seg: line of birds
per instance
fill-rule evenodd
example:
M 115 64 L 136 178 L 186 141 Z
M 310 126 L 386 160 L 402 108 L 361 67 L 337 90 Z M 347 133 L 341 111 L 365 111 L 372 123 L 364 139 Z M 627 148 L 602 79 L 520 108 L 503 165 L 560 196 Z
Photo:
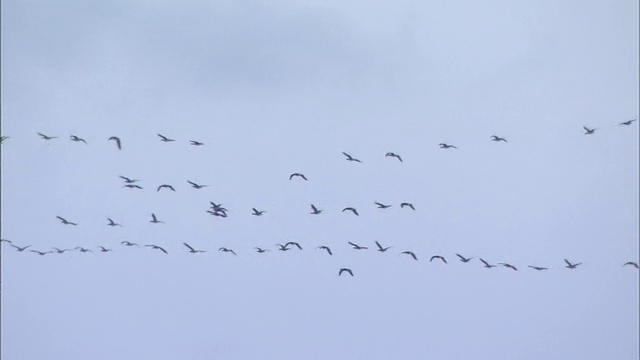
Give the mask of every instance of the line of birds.
M 78 251 L 83 253 L 94 252 L 90 249 L 82 247 L 76 247 L 72 249 L 61 249 L 54 247 L 49 251 L 44 251 L 29 249 L 31 245 L 23 246 L 19 246 L 6 239 L 0 240 L 7 243 L 19 252 L 23 252 L 27 250 L 42 256 L 55 253 L 62 254 L 68 251 Z M 482 258 L 478 258 L 485 268 L 489 269 L 501 266 L 515 271 L 519 271 L 517 267 L 509 263 L 503 262 L 492 264 Z M 284 244 L 276 244 L 278 251 L 286 252 L 295 248 L 299 250 L 303 250 L 303 248 L 298 242 L 290 241 Z M 182 242 L 188 252 L 193 254 L 206 252 L 207 250 L 197 249 L 185 242 Z M 572 262 L 565 258 L 565 268 L 570 269 L 577 269 L 583 262 Z M 168 254 L 168 251 L 163 247 L 153 244 L 146 244 L 142 246 Z M 406 250 L 399 253 L 400 256 L 404 255 L 418 262 L 418 256 L 412 251 Z M 443 255 L 433 255 L 429 258 L 429 262 L 436 260 L 444 264 L 449 264 Z M 394 247 L 391 246 L 382 246 L 377 240 L 375 242 L 378 252 L 384 253 Z M 475 257 L 466 257 L 456 252 L 457 259 L 463 263 L 470 263 Z M 355 250 L 368 250 L 368 247 L 349 241 L 348 244 Z M 333 251 L 329 246 L 323 245 L 319 245 L 316 249 L 325 251 L 328 255 L 333 256 Z M 538 271 L 542 271 L 549 270 L 549 267 L 533 265 L 528 265 L 528 268 Z M 121 242 L 121 245 L 128 247 L 140 247 L 138 244 L 126 240 Z M 217 251 L 238 255 L 234 250 L 226 247 L 220 247 Z M 623 267 L 629 266 L 640 269 L 639 263 L 630 261 L 623 264 Z M 345 272 L 353 276 L 353 271 L 349 268 L 340 268 L 339 275 L 341 275 Z M 262 254 L 272 250 L 259 247 L 253 247 L 256 252 Z M 101 246 L 97 246 L 102 253 L 114 251 L 112 249 Z

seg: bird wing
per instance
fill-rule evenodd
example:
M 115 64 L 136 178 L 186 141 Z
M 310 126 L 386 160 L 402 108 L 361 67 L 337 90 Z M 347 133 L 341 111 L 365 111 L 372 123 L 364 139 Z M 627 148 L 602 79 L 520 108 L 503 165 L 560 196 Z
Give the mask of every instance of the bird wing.
M 183 245 L 184 245 L 192 251 L 192 252 L 196 250 L 188 244 L 187 243 L 183 243 Z
M 348 244 L 349 244 L 355 248 L 359 248 L 360 246 L 354 243 L 349 241 Z
M 152 216 L 153 221 L 157 221 L 156 215 L 153 213 L 151 214 Z
M 490 264 L 486 262 L 486 261 L 481 258 L 479 260 L 484 264 L 487 266 L 490 266 Z
M 573 264 L 566 259 L 564 259 L 565 263 L 570 266 L 575 266 Z

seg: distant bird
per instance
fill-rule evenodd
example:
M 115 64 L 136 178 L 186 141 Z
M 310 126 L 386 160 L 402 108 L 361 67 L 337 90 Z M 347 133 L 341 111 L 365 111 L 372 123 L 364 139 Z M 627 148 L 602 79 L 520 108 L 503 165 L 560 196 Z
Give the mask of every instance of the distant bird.
M 78 142 L 82 142 L 86 144 L 87 144 L 86 140 L 83 139 L 75 135 L 71 135 L 70 138 L 73 141 Z
M 278 250 L 281 251 L 286 251 L 291 250 L 287 245 L 277 244 L 275 245 L 278 246 Z
M 153 213 L 150 215 L 152 216 L 152 220 L 150 220 L 150 222 L 155 224 L 159 223 L 163 223 L 164 225 L 164 222 L 162 221 L 157 220 L 157 218 L 155 214 Z
M 331 249 L 327 246 L 323 246 L 325 245 L 321 246 L 318 246 L 317 249 L 319 249 L 326 250 L 329 255 L 332 255 L 332 253 Z
M 413 204 L 405 202 L 404 202 L 400 204 L 401 208 L 408 207 L 415 211 L 415 208 Z
M 106 248 L 103 246 L 96 246 L 100 248 L 101 248 L 101 252 L 108 252 L 113 250 Z
M 511 269 L 515 271 L 519 270 L 514 266 L 510 264 L 506 263 L 498 263 L 498 264 Z
M 216 204 L 215 202 L 211 201 L 210 202 L 211 206 L 214 211 L 221 211 L 225 212 L 228 211 L 227 209 L 222 206 L 222 204 Z
M 594 133 L 597 129 L 595 128 L 591 129 L 585 126 L 583 126 L 583 128 L 585 131 L 584 135 L 589 135 L 594 134 Z
M 122 187 L 124 187 L 132 189 L 138 189 L 142 190 L 143 188 L 141 186 L 134 184 L 127 184 Z
M 457 146 L 452 145 L 444 143 L 440 143 L 439 145 L 441 149 L 448 149 L 452 148 L 457 149 Z
M 175 192 L 175 190 L 171 185 L 165 184 L 160 185 L 157 189 L 157 191 L 158 193 L 161 189 L 166 188 L 171 190 Z
M 535 266 L 529 265 L 528 267 L 535 270 L 540 271 L 548 270 L 549 269 L 545 267 Z
M 392 206 L 393 205 L 389 205 L 378 202 L 374 202 L 374 204 L 376 204 L 378 208 L 382 209 L 386 209 Z
M 465 257 L 461 255 L 456 253 L 456 255 L 459 259 L 461 262 L 466 263 L 467 263 L 473 259 L 473 257 L 469 258 L 465 258 Z
M 345 272 L 351 275 L 351 276 L 355 276 L 354 275 L 351 269 L 347 268 L 340 268 L 339 273 L 338 275 L 341 276 L 343 272 Z
M 430 262 L 431 262 L 435 259 L 439 259 L 440 260 L 444 263 L 447 264 L 447 263 L 446 259 L 442 256 L 438 255 L 435 255 L 430 258 Z
M 633 119 L 631 120 L 630 120 L 619 123 L 620 126 L 628 126 L 632 124 L 633 122 L 637 120 L 638 119 Z
M 348 161 L 352 161 L 360 163 L 362 162 L 358 159 L 354 158 L 349 154 L 345 152 L 342 152 L 343 155 L 346 156 L 346 160 Z
M 303 250 L 299 243 L 290 241 L 285 244 L 286 248 L 287 247 L 290 245 L 296 246 L 299 250 Z
M 215 211 L 217 210 L 211 211 L 213 210 L 207 210 L 207 213 L 211 214 L 213 216 L 221 217 L 226 218 L 227 216 L 226 212 L 220 210 Z
M 490 264 L 481 258 L 479 260 L 483 263 L 485 268 L 491 268 L 496 267 L 496 265 Z
M 411 251 L 404 251 L 400 254 L 405 254 L 410 256 L 415 260 L 417 261 L 418 260 L 416 254 Z
M 633 262 L 629 261 L 631 262 L 627 262 L 622 266 L 626 266 L 629 265 L 635 267 L 636 269 L 640 268 L 638 263 Z
M 350 211 L 357 216 L 359 216 L 359 215 L 356 209 L 352 207 L 347 207 L 343 209 L 342 212 L 346 211 Z
M 364 247 L 359 245 L 352 242 L 347 242 L 354 248 L 352 249 L 359 250 L 364 250 L 368 249 L 368 247 Z
M 385 157 L 392 157 L 397 158 L 400 162 L 404 162 L 403 161 L 400 155 L 397 154 L 392 152 L 387 152 L 385 155 Z
M 54 249 L 56 253 L 61 254 L 62 254 L 67 251 L 70 251 L 70 249 L 60 249 L 56 247 L 52 247 L 53 251 Z
M 186 243 L 184 243 L 182 244 L 188 248 L 190 253 L 197 253 L 201 252 L 203 253 L 207 251 L 202 250 L 197 250 L 193 248 L 193 247 Z
M 255 209 L 257 208 L 252 208 L 253 212 L 252 211 L 252 215 L 257 216 L 262 216 L 265 212 L 266 214 L 266 211 L 262 211 Z
M 83 253 L 90 252 L 94 252 L 90 250 L 82 247 L 76 247 L 75 249 Z
M 376 250 L 380 252 L 385 252 L 391 248 L 392 248 L 391 246 L 387 247 L 383 247 L 378 241 L 375 241 L 375 243 L 378 249 Z
M 228 252 L 234 254 L 232 255 L 236 255 L 236 254 L 233 250 L 223 247 L 219 248 L 219 251 Z
M 289 180 L 292 180 L 292 178 L 298 176 L 296 177 L 300 177 L 306 181 L 308 181 L 308 180 L 305 176 L 304 174 L 298 173 L 293 173 L 289 176 Z
M 114 222 L 115 221 L 110 218 L 107 218 L 109 222 L 107 225 L 110 226 L 118 226 L 122 227 L 122 225 L 118 223 Z
M 269 251 L 268 249 L 263 249 L 259 247 L 255 247 L 254 250 L 255 248 L 258 253 L 263 253 Z
M 203 185 L 195 183 L 189 180 L 186 181 L 192 186 L 192 187 L 196 189 L 200 189 L 209 186 L 207 185 Z
M 316 215 L 320 214 L 323 210 L 321 210 L 315 207 L 316 206 L 312 204 L 310 205 L 313 211 L 312 210 L 311 214 Z
M 172 139 L 171 139 L 163 135 L 159 134 L 157 134 L 161 139 L 161 141 L 166 142 L 172 142 L 176 140 Z
M 51 253 L 51 251 L 44 252 L 42 251 L 34 250 L 30 250 L 30 252 L 36 253 L 42 256 L 46 255 L 47 254 Z
M 107 140 L 110 141 L 112 140 L 115 141 L 118 148 L 120 150 L 122 149 L 121 142 L 120 138 L 115 136 L 112 136 Z
M 135 243 L 130 242 L 131 241 L 126 241 L 122 241 L 121 244 L 129 247 L 134 246 L 138 246 L 139 248 L 139 245 Z
M 573 264 L 569 261 L 566 259 L 564 259 L 565 263 L 567 264 L 566 268 L 573 269 L 577 268 L 578 266 L 582 264 L 583 263 L 579 263 Z
M 147 245 L 143 245 L 146 247 L 149 247 L 155 250 L 159 250 L 166 254 L 168 254 L 168 252 L 163 248 L 159 246 L 151 244 Z
M 0 242 L 6 242 L 10 244 L 12 243 L 12 241 L 7 239 L 0 239 Z
M 51 140 L 58 138 L 55 136 L 49 136 L 38 132 L 37 134 L 43 139 L 48 141 Z
M 66 225 L 70 225 L 77 226 L 77 223 L 72 222 L 67 220 L 66 219 L 59 216 L 56 216 L 62 223 Z
M 14 244 L 9 244 L 13 247 L 17 249 L 17 251 L 22 252 L 29 248 L 30 247 L 32 246 L 30 245 L 28 245 L 24 247 L 20 247 Z
M 197 146 L 201 146 L 205 144 L 203 143 L 198 141 L 192 140 L 190 140 L 190 145 Z
M 121 178 L 126 182 L 124 183 L 131 184 L 139 181 L 141 180 L 135 179 L 133 179 L 123 176 L 120 175 L 119 177 Z
M 492 139 L 490 140 L 497 142 L 503 141 L 503 142 L 507 143 L 508 141 L 504 138 L 494 135 L 491 136 Z

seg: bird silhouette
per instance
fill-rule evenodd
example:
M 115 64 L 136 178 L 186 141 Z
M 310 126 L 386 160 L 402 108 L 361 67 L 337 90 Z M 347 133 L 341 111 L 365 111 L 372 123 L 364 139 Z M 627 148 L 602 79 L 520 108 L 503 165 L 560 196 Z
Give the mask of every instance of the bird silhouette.
M 323 210 L 318 209 L 315 205 L 312 204 L 310 205 L 313 211 L 309 214 L 317 215 L 321 213 L 322 213 Z
M 411 251 L 403 251 L 401 254 L 401 255 L 404 254 L 411 256 L 413 259 L 417 261 L 418 260 L 416 254 Z
M 452 148 L 457 149 L 457 146 L 452 145 L 444 143 L 440 143 L 439 145 L 441 149 L 448 149 Z
M 348 244 L 349 244 L 354 248 L 352 249 L 359 250 L 364 250 L 368 249 L 368 247 L 364 247 L 359 245 L 352 242 L 348 242 Z
M 331 249 L 327 246 L 323 246 L 325 245 L 321 246 L 318 246 L 317 249 L 319 249 L 326 250 L 329 255 L 332 255 L 332 253 Z
M 481 258 L 479 260 L 483 263 L 485 268 L 491 268 L 496 267 L 496 265 L 490 264 L 486 261 Z
M 205 144 L 203 143 L 198 141 L 192 140 L 190 140 L 190 145 L 197 146 L 201 146 Z
M 115 136 L 110 136 L 112 137 L 109 137 L 108 141 L 115 141 L 118 148 L 120 150 L 122 149 L 121 142 L 120 138 Z
M 506 263 L 498 263 L 498 265 L 502 265 L 503 266 L 511 269 L 515 271 L 519 270 L 514 266 L 510 264 Z
M 152 213 L 151 216 L 152 216 L 152 220 L 150 220 L 150 222 L 155 224 L 159 223 L 163 223 L 164 225 L 164 222 L 163 221 L 159 221 L 154 213 Z
M 83 139 L 75 135 L 71 135 L 70 138 L 72 141 L 77 142 L 82 142 L 86 144 L 87 144 L 86 140 Z
M 66 225 L 70 225 L 77 226 L 77 223 L 72 222 L 67 220 L 66 219 L 59 216 L 56 216 L 61 222 L 62 223 Z
M 61 254 L 62 254 L 67 251 L 70 251 L 70 249 L 60 249 L 56 247 L 52 247 L 52 248 L 56 253 Z
M 567 264 L 566 267 L 566 268 L 573 269 L 577 268 L 578 266 L 582 264 L 583 263 L 576 263 L 574 264 L 569 261 L 566 259 L 564 259 L 565 263 Z
M 341 268 L 339 269 L 339 273 L 338 275 L 340 276 L 345 272 L 351 275 L 352 276 L 354 276 L 353 271 L 351 269 L 347 268 Z
M 347 207 L 343 209 L 342 212 L 346 211 L 350 211 L 357 216 L 359 216 L 359 215 L 356 209 L 352 207 Z
M 378 241 L 375 241 L 375 243 L 378 249 L 376 250 L 380 252 L 385 252 L 391 248 L 392 248 L 391 246 L 387 247 L 383 247 Z
M 628 126 L 632 124 L 633 122 L 637 120 L 638 119 L 633 119 L 631 120 L 630 120 L 619 123 L 620 126 Z
M 209 186 L 207 185 L 203 185 L 195 183 L 189 180 L 186 181 L 192 186 L 192 187 L 196 189 L 200 189 Z
M 131 241 L 126 241 L 122 241 L 121 244 L 129 247 L 134 246 L 138 246 L 139 248 L 139 245 L 135 243 L 130 242 Z
M 46 255 L 47 254 L 51 253 L 51 251 L 43 252 L 44 251 L 32 250 L 28 250 L 31 252 L 36 253 L 42 256 Z
M 90 252 L 94 252 L 90 250 L 82 247 L 76 247 L 75 249 L 83 253 Z
M 401 208 L 408 207 L 415 211 L 415 208 L 413 204 L 405 202 L 404 202 L 400 204 Z
M 207 251 L 202 250 L 197 250 L 193 248 L 193 247 L 186 243 L 184 243 L 182 244 L 188 248 L 190 253 L 197 253 L 201 252 L 203 253 Z
M 640 268 L 638 263 L 634 262 L 633 262 L 629 261 L 631 262 L 627 262 L 622 266 L 629 266 L 627 265 L 635 267 L 636 269 Z
M 342 153 L 346 158 L 347 161 L 352 161 L 356 162 L 361 163 L 361 160 L 354 158 L 349 154 L 345 152 L 342 152 Z
M 278 245 L 278 250 L 281 251 L 287 251 L 292 249 L 288 248 L 288 245 L 276 244 L 277 247 Z
M 492 135 L 491 138 L 492 141 L 498 142 L 502 141 L 506 143 L 509 142 L 506 139 L 495 135 Z
M 439 259 L 440 260 L 445 264 L 447 264 L 447 263 L 446 259 L 442 256 L 438 255 L 435 255 L 430 258 L 430 262 L 431 262 L 435 259 Z
M 7 239 L 0 239 L 0 242 L 6 242 L 10 244 L 12 243 L 12 241 Z
M 378 208 L 382 209 L 386 209 L 392 206 L 393 205 L 389 205 L 378 202 L 374 202 L 374 204 L 376 204 Z
M 473 259 L 473 257 L 469 258 L 465 258 L 465 257 L 461 255 L 456 253 L 456 255 L 459 259 L 461 262 L 466 263 L 467 263 Z
M 107 225 L 110 226 L 115 227 L 113 226 L 118 226 L 122 227 L 122 225 L 118 223 L 114 222 L 115 221 L 110 218 L 107 218 L 109 222 Z
M 219 247 L 219 251 L 221 251 L 231 253 L 234 255 L 238 255 L 231 249 L 229 249 L 225 247 L 221 247 L 220 249 Z
M 48 141 L 50 140 L 57 139 L 57 137 L 55 136 L 50 136 L 43 134 L 39 132 L 37 134 L 43 139 Z
M 29 248 L 30 246 L 31 248 L 31 245 L 23 246 L 25 247 L 20 247 L 14 244 L 9 244 L 13 247 L 17 249 L 16 250 L 19 252 L 22 252 Z
M 288 247 L 289 245 L 296 246 L 299 250 L 303 250 L 299 243 L 291 241 L 290 241 L 285 244 L 285 247 Z
M 168 254 L 168 252 L 163 248 L 159 246 L 151 244 L 147 244 L 149 245 L 144 245 L 145 247 L 149 247 L 155 250 L 159 250 L 166 254 Z
M 258 253 L 264 253 L 270 250 L 267 249 L 263 249 L 259 247 L 254 247 Z
M 308 181 L 308 180 L 304 174 L 298 173 L 293 173 L 289 176 L 289 180 L 292 180 L 293 177 L 300 177 L 306 181 Z
M 141 180 L 136 179 L 132 179 L 124 176 L 119 175 L 119 177 L 123 179 L 126 182 L 124 183 L 131 184 L 139 181 Z
M 142 190 L 143 188 L 141 186 L 134 184 L 126 184 L 122 187 L 124 187 L 132 189 L 138 189 Z
M 585 126 L 583 126 L 584 131 L 585 130 L 584 134 L 586 135 L 590 135 L 594 134 L 594 133 L 597 129 L 595 128 L 591 129 Z
M 165 184 L 160 185 L 157 189 L 157 191 L 158 193 L 161 189 L 166 188 L 171 190 L 175 192 L 175 190 L 171 185 Z
M 392 152 L 387 152 L 385 155 L 385 157 L 392 157 L 397 158 L 400 162 L 404 162 L 403 161 L 400 155 L 397 154 Z
M 101 252 L 108 252 L 113 250 L 106 248 L 103 246 L 96 246 L 99 247 L 101 250 Z
M 176 140 L 172 139 L 171 139 L 163 135 L 159 134 L 156 134 L 161 138 L 160 140 L 164 142 L 173 142 Z
M 549 269 L 545 267 L 535 266 L 529 265 L 528 267 L 535 270 L 540 271 L 548 270 Z
M 257 216 L 262 216 L 265 212 L 266 214 L 266 211 L 262 211 L 255 209 L 257 208 L 252 208 L 252 215 Z

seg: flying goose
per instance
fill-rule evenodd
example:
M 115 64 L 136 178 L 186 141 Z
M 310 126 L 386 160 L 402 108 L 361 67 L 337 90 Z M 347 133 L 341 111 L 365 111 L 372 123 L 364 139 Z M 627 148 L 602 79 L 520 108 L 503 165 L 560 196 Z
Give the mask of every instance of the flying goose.
M 283 245 L 281 244 L 277 244 L 275 245 L 279 247 L 278 250 L 283 251 L 287 251 L 292 249 L 288 248 L 288 244 Z
M 346 160 L 348 161 L 352 161 L 356 162 L 361 163 L 361 160 L 354 158 L 349 154 L 345 152 L 342 152 L 343 155 L 346 156 Z
M 126 182 L 124 183 L 131 184 L 139 181 L 141 180 L 136 179 L 132 179 L 124 176 L 119 175 L 119 177 L 123 179 Z
M 430 262 L 431 262 L 435 259 L 440 259 L 444 264 L 448 264 L 447 263 L 446 259 L 442 256 L 438 255 L 435 255 L 430 258 Z
M 359 215 L 356 209 L 352 207 L 347 207 L 343 209 L 342 212 L 346 211 L 350 211 L 357 216 L 359 216 Z
M 253 212 L 252 211 L 252 215 L 257 216 L 261 216 L 265 213 L 267 212 L 265 211 L 257 210 L 256 208 L 252 208 Z
M 69 251 L 72 249 L 60 249 L 56 247 L 52 247 L 53 251 L 54 249 L 56 253 L 61 254 L 62 254 L 67 251 Z
M 597 129 L 595 128 L 591 129 L 585 126 L 583 126 L 583 128 L 585 131 L 584 135 L 590 135 L 594 134 L 594 133 Z
M 87 144 L 86 140 L 83 139 L 75 135 L 71 135 L 70 138 L 72 141 L 77 142 L 82 142 L 86 144 Z
M 348 242 L 348 244 L 349 244 L 354 248 L 352 249 L 359 250 L 364 250 L 368 249 L 368 247 L 364 247 L 359 245 L 352 242 Z
M 149 245 L 144 245 L 145 247 L 149 247 L 153 249 L 162 251 L 163 253 L 168 254 L 168 252 L 163 248 L 159 246 L 151 244 L 147 244 Z
M 103 246 L 96 246 L 100 248 L 101 248 L 101 252 L 108 252 L 113 250 L 106 248 Z
M 306 181 L 308 181 L 308 180 L 305 176 L 304 174 L 298 173 L 293 173 L 289 176 L 289 180 L 292 180 L 292 178 L 298 176 L 296 177 L 300 177 Z
M 490 264 L 481 258 L 479 260 L 483 263 L 485 268 L 491 268 L 496 267 L 496 265 Z
M 29 248 L 30 247 L 32 246 L 30 245 L 28 245 L 24 247 L 20 247 L 14 244 L 9 244 L 13 247 L 17 249 L 17 251 L 22 252 Z
M 382 209 L 386 209 L 392 206 L 393 205 L 389 205 L 378 202 L 374 202 L 374 204 L 376 204 L 378 208 Z
M 164 221 L 159 221 L 154 213 L 152 213 L 151 216 L 152 216 L 152 220 L 150 220 L 150 222 L 155 224 L 159 223 L 163 223 L 164 225 Z
M 218 249 L 220 250 L 218 251 L 228 252 L 234 254 L 232 255 L 236 255 L 236 254 L 232 249 L 224 248 L 226 247 L 222 247 Z
M 517 268 L 514 266 L 510 264 L 506 263 L 498 263 L 498 264 L 511 269 L 515 271 L 517 271 Z
M 299 243 L 291 241 L 290 241 L 285 244 L 285 247 L 288 247 L 290 245 L 296 246 L 299 250 L 303 250 Z
M 59 216 L 56 216 L 62 223 L 66 225 L 70 225 L 77 226 L 77 223 L 71 222 Z
M 461 255 L 456 253 L 456 255 L 459 259 L 461 262 L 466 263 L 467 263 L 473 259 L 473 257 L 469 258 L 465 258 L 465 257 Z
M 107 218 L 109 222 L 107 225 L 110 226 L 115 227 L 113 226 L 118 226 L 122 227 L 122 225 L 118 223 L 114 222 L 115 221 L 110 218 Z
M 391 246 L 387 247 L 383 247 L 378 241 L 375 241 L 376 246 L 378 247 L 377 251 L 380 252 L 385 252 L 391 248 L 392 248 Z
M 111 140 L 115 141 L 118 148 L 120 150 L 122 149 L 121 145 L 121 141 L 119 137 L 114 136 L 110 136 L 112 137 L 109 137 L 108 141 L 112 141 Z
M 176 140 L 172 139 L 171 139 L 167 137 L 160 134 L 156 134 L 161 138 L 161 141 L 166 142 L 172 142 Z
M 130 242 L 125 240 L 126 241 L 122 241 L 121 244 L 127 246 L 131 247 L 132 246 L 138 246 L 139 248 L 139 245 L 135 243 Z
M 209 186 L 207 185 L 203 185 L 195 183 L 189 180 L 186 181 L 192 186 L 192 187 L 196 189 L 200 189 Z
M 44 251 L 32 250 L 28 250 L 31 252 L 36 253 L 42 256 L 46 255 L 47 254 L 51 253 L 51 251 L 43 252 Z
M 124 187 L 132 189 L 138 189 L 142 190 L 143 188 L 141 186 L 134 184 L 126 184 L 122 187 Z
M 76 247 L 75 249 L 83 253 L 90 252 L 94 252 L 90 250 L 82 247 Z
M 535 266 L 529 265 L 528 267 L 535 270 L 540 271 L 548 270 L 549 269 L 545 267 Z
M 413 259 L 417 261 L 418 260 L 416 254 L 411 251 L 403 251 L 401 254 L 401 255 L 404 254 L 411 256 Z
M 263 253 L 269 251 L 271 250 L 265 249 L 263 249 L 259 247 L 254 247 L 258 253 Z
M 190 140 L 190 145 L 197 146 L 201 146 L 205 144 L 203 143 L 198 141 L 192 140 Z
M 171 185 L 165 184 L 160 185 L 157 189 L 157 191 L 158 193 L 161 189 L 166 188 L 171 190 L 175 192 L 175 190 Z
M 415 211 L 415 208 L 413 204 L 405 202 L 404 202 L 400 204 L 401 208 L 408 207 Z
M 622 266 L 626 266 L 629 265 L 634 267 L 638 269 L 639 268 L 640 268 L 638 264 L 638 263 L 633 262 L 629 261 L 631 262 L 627 262 Z
M 326 250 L 329 255 L 332 255 L 332 253 L 331 249 L 327 246 L 323 246 L 325 245 L 321 246 L 318 246 L 317 249 L 319 249 Z
M 441 149 L 448 149 L 452 148 L 457 149 L 457 146 L 444 143 L 440 143 L 439 145 Z
M 392 152 L 387 152 L 385 155 L 385 157 L 392 157 L 397 158 L 400 162 L 404 162 L 403 161 L 400 155 L 397 154 Z
M 203 253 L 207 251 L 201 250 L 197 250 L 193 248 L 193 247 L 186 243 L 184 243 L 182 244 L 188 248 L 190 253 L 195 253 L 193 254 L 201 252 Z
M 324 210 L 321 210 L 317 208 L 312 204 L 310 205 L 313 211 L 309 214 L 317 215 L 319 214 Z
M 620 126 L 628 126 L 632 124 L 633 122 L 637 120 L 638 119 L 633 119 L 631 120 L 630 120 L 619 123 Z
M 492 138 L 491 140 L 495 142 L 499 142 L 502 141 L 506 143 L 509 142 L 506 139 L 495 135 L 492 135 L 491 138 Z
M 351 269 L 347 268 L 340 268 L 339 273 L 338 275 L 341 276 L 343 272 L 345 272 L 351 275 L 351 276 L 355 276 L 354 275 Z
M 58 138 L 55 136 L 50 136 L 43 134 L 39 132 L 37 134 L 43 139 L 48 141 L 54 139 Z
M 583 263 L 579 263 L 573 264 L 569 261 L 566 259 L 564 259 L 565 263 L 567 264 L 566 268 L 573 269 L 577 268 L 578 266 L 582 264 Z

